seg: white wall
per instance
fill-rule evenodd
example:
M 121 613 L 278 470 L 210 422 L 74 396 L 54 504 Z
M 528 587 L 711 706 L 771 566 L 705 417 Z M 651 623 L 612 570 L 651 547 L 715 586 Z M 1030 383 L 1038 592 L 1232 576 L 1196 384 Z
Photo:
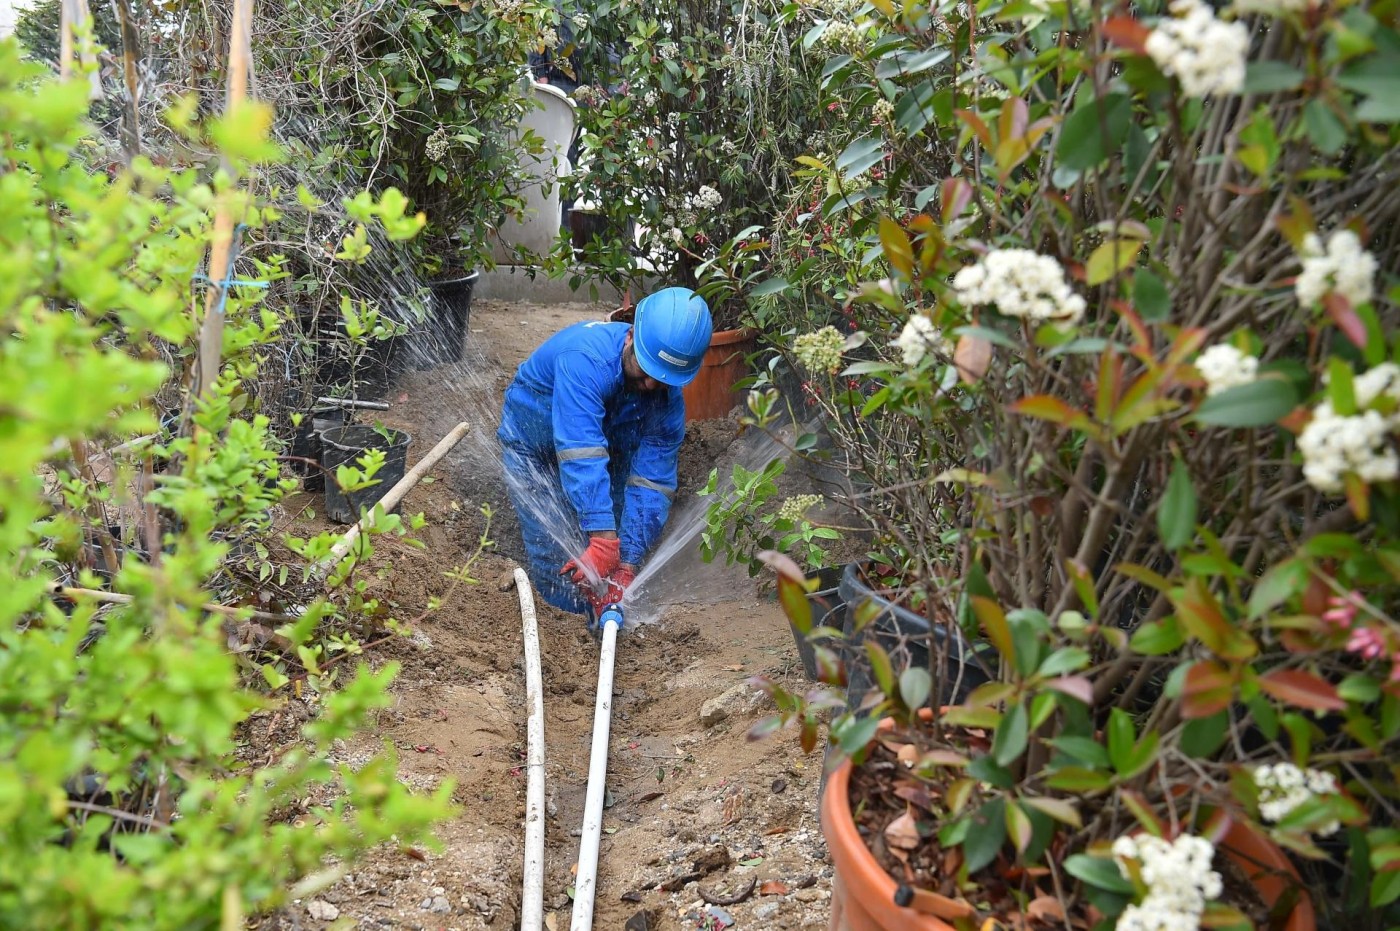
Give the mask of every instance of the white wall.
M 17 16 L 19 11 L 33 4 L 34 0 L 0 0 L 0 38 L 6 37 L 12 34 Z

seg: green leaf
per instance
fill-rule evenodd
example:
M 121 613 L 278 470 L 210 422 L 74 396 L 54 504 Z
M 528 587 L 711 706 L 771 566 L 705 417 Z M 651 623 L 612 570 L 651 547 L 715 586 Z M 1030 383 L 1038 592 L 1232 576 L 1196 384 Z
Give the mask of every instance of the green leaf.
M 865 650 L 870 663 L 873 676 L 882 693 L 888 698 L 897 698 L 895 675 L 889 653 L 878 643 L 871 638 L 865 641 Z
M 749 291 L 749 296 L 754 298 L 786 292 L 793 286 L 783 277 L 774 276 L 760 283 Z
M 1326 155 L 1334 155 L 1341 150 L 1346 143 L 1348 136 L 1345 126 L 1322 99 L 1313 98 L 1305 104 L 1303 113 L 1305 130 L 1316 149 Z
M 1121 708 L 1112 708 L 1107 729 L 1107 747 L 1109 757 L 1115 771 L 1121 776 L 1128 767 L 1136 740 L 1136 734 L 1131 716 Z
M 1109 756 L 1103 745 L 1089 737 L 1079 736 L 1064 736 L 1048 741 L 1053 747 L 1089 766 L 1106 767 L 1110 765 Z
M 1176 459 L 1164 494 L 1158 507 L 1157 518 L 1158 530 L 1163 544 L 1169 552 L 1174 552 L 1189 543 L 1194 535 L 1197 516 L 1197 497 L 1188 469 L 1180 459 Z
M 1111 776 L 1107 773 L 1082 767 L 1064 767 L 1051 772 L 1046 779 L 1046 784 L 1049 788 L 1078 793 L 1087 793 L 1101 791 L 1108 788 L 1112 782 Z
M 1187 756 L 1199 759 L 1208 758 L 1222 745 L 1226 737 L 1229 720 L 1228 712 L 1222 711 L 1213 715 L 1188 721 L 1183 728 L 1180 744 L 1181 749 Z
M 1090 663 L 1091 657 L 1087 650 L 1077 647 L 1064 647 L 1047 657 L 1036 671 L 1037 676 L 1051 677 L 1082 669 Z
M 912 710 L 916 710 L 925 706 L 931 693 L 932 685 L 932 678 L 927 669 L 917 666 L 911 666 L 900 675 L 899 682 L 899 689 L 900 695 L 906 707 Z
M 1248 618 L 1257 619 L 1302 591 L 1307 584 L 1309 577 L 1309 571 L 1306 563 L 1299 559 L 1290 559 L 1279 563 L 1269 569 L 1256 584 L 1250 596 L 1248 604 Z
M 1078 106 L 1064 122 L 1056 150 L 1058 167 L 1080 172 L 1094 168 L 1119 151 L 1126 139 L 1131 119 L 1131 100 L 1124 94 L 1109 94 L 1102 97 L 1090 97 Z
M 1377 96 L 1366 98 L 1356 109 L 1354 115 L 1359 122 L 1374 123 L 1391 123 L 1400 122 L 1400 96 Z
M 859 176 L 884 158 L 883 138 L 867 135 L 855 140 L 849 144 L 838 158 L 836 164 L 837 170 L 849 177 Z
M 979 757 L 968 764 L 967 771 L 970 776 L 997 788 L 1008 789 L 1014 785 L 1014 778 L 1008 770 L 1000 766 L 990 757 Z
M 1370 891 L 1370 905 L 1374 908 L 1379 908 L 1391 904 L 1400 898 L 1400 871 L 1391 871 L 1376 874 L 1372 880 Z
M 997 763 L 1006 767 L 1021 756 L 1027 750 L 1029 735 L 1029 716 L 1025 703 L 1017 703 L 1006 714 L 997 729 L 992 747 L 992 754 Z
M 1170 295 L 1163 280 L 1150 270 L 1140 268 L 1134 272 L 1133 303 L 1143 320 L 1149 322 L 1161 322 L 1167 320 L 1171 311 Z
M 458 90 L 460 86 L 460 79 L 453 77 L 442 77 L 433 81 L 432 86 L 437 89 L 449 92 L 454 92 Z
M 965 865 L 969 874 L 974 874 L 989 865 L 996 857 L 1006 839 L 1004 801 L 999 797 L 986 803 L 971 816 L 971 828 L 964 842 Z
M 1173 616 L 1158 622 L 1151 622 L 1144 624 L 1135 631 L 1130 640 L 1130 648 L 1137 653 L 1147 656 L 1156 656 L 1170 653 L 1180 648 L 1184 642 L 1184 635 L 1180 623 Z
M 1279 61 L 1252 61 L 1247 63 L 1244 92 L 1249 93 L 1272 93 L 1301 87 L 1305 77 L 1303 72 L 1289 64 Z
M 875 73 L 877 79 L 883 80 L 912 75 L 929 69 L 949 58 L 952 52 L 946 48 L 936 47 L 917 52 L 911 52 L 903 50 L 894 51 L 883 57 L 876 66 Z
M 1086 281 L 1088 285 L 1094 286 L 1108 281 L 1133 264 L 1144 243 L 1139 239 L 1109 239 L 1098 246 L 1090 255 L 1086 265 Z
M 1275 423 L 1297 407 L 1298 399 L 1292 384 L 1279 378 L 1263 378 L 1251 383 L 1237 386 L 1205 399 L 1195 411 L 1196 422 L 1208 425 L 1238 428 L 1266 426 Z
M 1070 856 L 1064 862 L 1064 868 L 1072 876 L 1095 888 L 1115 893 L 1132 894 L 1136 891 L 1131 882 L 1122 875 L 1115 861 L 1108 858 L 1091 856 L 1083 853 Z

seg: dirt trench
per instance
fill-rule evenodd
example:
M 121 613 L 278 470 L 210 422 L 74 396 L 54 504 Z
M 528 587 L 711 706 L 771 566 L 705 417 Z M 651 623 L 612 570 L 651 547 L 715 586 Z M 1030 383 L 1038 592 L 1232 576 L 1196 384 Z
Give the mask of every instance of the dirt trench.
M 473 422 L 474 435 L 405 499 L 404 512 L 426 514 L 423 551 L 395 541 L 382 544 L 369 574 L 377 594 L 395 604 L 399 617 L 414 618 L 452 586 L 442 573 L 466 560 L 483 531 L 482 503 L 496 511 L 489 534 L 498 544 L 477 566 L 475 587 L 460 587 L 408 637 L 371 651 L 371 663 L 402 663 L 393 702 L 369 731 L 335 750 L 338 760 L 358 765 L 388 744 L 399 756 L 399 779 L 425 792 L 451 778 L 461 815 L 439 829 L 440 851 L 384 845 L 332 888 L 285 911 L 272 926 L 291 928 L 508 929 L 519 927 L 524 801 L 525 704 L 518 595 L 496 588 L 519 554 L 518 532 L 490 449 L 500 397 L 516 365 L 545 337 L 570 321 L 600 318 L 604 306 L 476 303 L 465 364 L 407 374 L 395 390 L 384 423 L 414 433 L 410 464 L 461 419 Z M 746 732 L 767 709 L 744 681 L 760 673 L 799 687 L 802 673 L 787 624 L 775 603 L 738 570 L 705 573 L 706 602 L 668 606 L 657 621 L 619 638 L 608 786 L 594 927 L 601 929 L 793 929 L 826 927 L 831 873 L 815 815 L 821 758 L 804 756 L 790 733 L 751 743 Z M 579 618 L 539 604 L 547 742 L 546 927 L 560 931 L 569 927 L 595 698 L 597 647 Z M 724 422 L 691 426 L 682 455 L 682 497 L 694 492 L 724 456 L 737 428 Z M 304 707 L 266 712 L 266 740 L 289 739 Z M 287 504 L 305 530 L 322 527 L 319 502 L 308 497 Z M 748 889 L 737 904 L 706 904 Z M 675 563 L 699 563 L 691 552 Z

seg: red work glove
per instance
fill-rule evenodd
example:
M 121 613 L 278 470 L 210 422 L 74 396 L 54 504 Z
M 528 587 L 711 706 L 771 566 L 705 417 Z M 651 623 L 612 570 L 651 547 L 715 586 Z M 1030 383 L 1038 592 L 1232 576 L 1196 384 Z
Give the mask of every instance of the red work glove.
M 606 579 L 620 564 L 620 539 L 592 536 L 587 548 L 581 556 L 566 563 L 560 571 L 560 575 L 570 574 L 575 584 L 584 585 L 590 584 L 589 569 L 597 579 Z
M 614 570 L 608 580 L 615 585 L 624 593 L 629 589 L 635 580 L 636 572 L 634 567 L 626 564 L 620 564 L 618 568 Z

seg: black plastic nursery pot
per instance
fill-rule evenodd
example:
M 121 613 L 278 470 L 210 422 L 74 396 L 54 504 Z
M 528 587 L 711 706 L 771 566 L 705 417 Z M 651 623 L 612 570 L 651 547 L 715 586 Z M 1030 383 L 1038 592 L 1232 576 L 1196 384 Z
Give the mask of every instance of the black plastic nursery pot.
M 930 625 L 926 618 L 892 602 L 875 591 L 867 582 L 863 563 L 851 563 L 845 567 L 838 590 L 845 612 L 847 643 L 847 710 L 858 713 L 868 693 L 876 687 L 864 649 L 864 642 L 872 639 L 889 653 L 896 676 L 914 666 L 929 668 Z M 939 625 L 932 632 L 940 653 L 947 656 L 947 666 L 943 672 L 943 694 L 936 699 L 941 704 L 960 704 L 976 687 L 990 680 L 989 671 L 995 669 L 986 644 L 968 641 L 955 625 Z M 854 631 L 857 621 L 867 609 L 867 603 L 878 613 L 858 632 Z
M 413 327 L 405 338 L 404 348 L 407 364 L 417 369 L 429 368 L 438 365 L 461 361 L 470 315 L 474 290 L 481 273 L 474 271 L 468 275 L 431 282 L 428 286 L 432 296 L 427 315 L 423 322 Z
M 316 407 L 304 414 L 292 437 L 289 449 L 291 471 L 302 478 L 302 489 L 309 492 L 322 490 L 324 486 L 324 474 L 319 465 L 322 453 L 321 434 L 330 429 L 350 423 L 350 412 L 346 407 L 326 405 Z
M 412 438 L 407 432 L 388 430 L 388 440 L 373 427 L 354 424 L 327 429 L 321 436 L 322 451 L 321 460 L 328 479 L 325 484 L 325 505 L 328 518 L 338 523 L 347 524 L 359 521 L 362 511 L 371 509 L 406 473 L 407 450 Z M 385 452 L 385 465 L 375 474 L 378 484 L 348 493 L 343 491 L 335 480 L 335 470 L 339 465 L 352 464 L 372 448 Z
M 826 626 L 839 630 L 844 630 L 845 604 L 841 597 L 839 586 L 843 571 L 843 567 L 831 567 L 817 571 L 818 588 L 806 596 L 811 609 L 812 627 Z M 815 655 L 815 644 L 790 623 L 795 642 L 808 681 L 817 681 L 818 673 Z

